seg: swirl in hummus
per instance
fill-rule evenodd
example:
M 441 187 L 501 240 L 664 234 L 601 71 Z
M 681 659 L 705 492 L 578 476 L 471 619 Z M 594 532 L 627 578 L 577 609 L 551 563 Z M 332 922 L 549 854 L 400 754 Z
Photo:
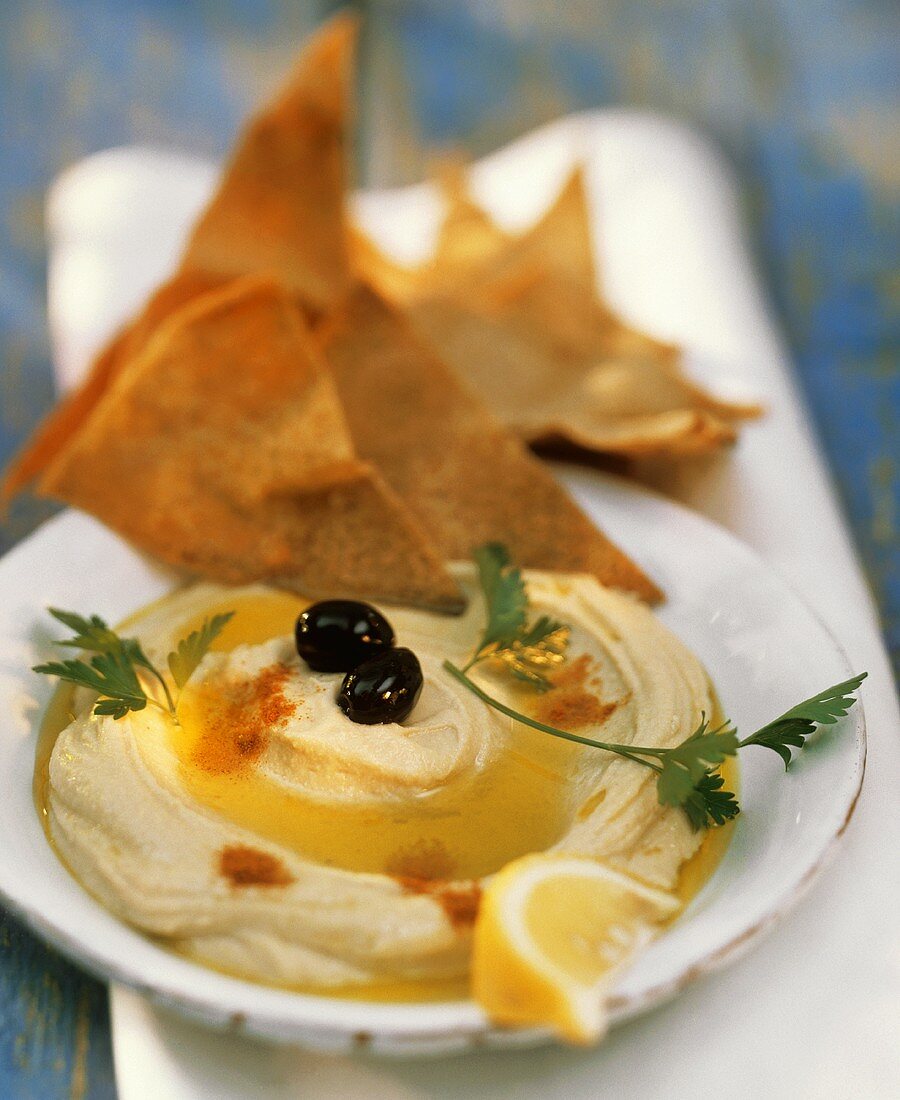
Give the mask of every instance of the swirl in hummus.
M 200 585 L 181 590 L 129 621 L 128 631 L 139 638 L 151 659 L 163 663 L 174 641 L 213 612 L 234 608 L 236 615 L 192 677 L 180 707 L 181 726 L 151 708 L 116 720 L 90 714 L 90 696 L 75 699 L 76 718 L 59 734 L 50 759 L 45 805 L 51 840 L 76 876 L 102 903 L 129 923 L 208 965 L 266 983 L 327 989 L 394 982 L 451 979 L 466 974 L 480 887 L 486 877 L 520 854 L 549 850 L 598 858 L 664 890 L 675 888 L 681 867 L 701 842 L 682 812 L 659 806 L 653 772 L 602 751 L 548 737 L 488 709 L 441 667 L 443 658 L 464 662 L 483 626 L 483 606 L 476 596 L 458 620 L 411 610 L 387 609 L 400 645 L 411 647 L 421 662 L 426 683 L 416 708 L 404 723 L 361 727 L 344 716 L 333 700 L 342 675 L 312 672 L 297 656 L 290 627 L 302 603 L 267 589 Z M 546 722 L 608 741 L 669 747 L 684 739 L 713 708 L 710 685 L 701 664 L 643 605 L 586 577 L 531 573 L 527 575 L 531 606 L 571 626 L 569 653 L 550 691 L 540 696 L 484 664 L 471 673 L 497 698 Z M 473 567 L 459 566 L 455 573 L 473 598 L 476 585 Z

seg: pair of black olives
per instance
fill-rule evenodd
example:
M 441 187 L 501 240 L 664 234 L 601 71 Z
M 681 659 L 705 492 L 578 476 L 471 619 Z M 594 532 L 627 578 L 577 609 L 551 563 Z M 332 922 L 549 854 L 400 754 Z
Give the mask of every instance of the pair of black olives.
M 326 600 L 311 605 L 297 619 L 295 633 L 297 650 L 301 658 L 315 671 L 346 672 L 337 696 L 337 704 L 351 721 L 363 724 L 399 723 L 408 716 L 417 702 L 423 686 L 423 675 L 419 661 L 410 649 L 394 646 L 394 632 L 389 622 L 377 609 L 363 602 L 347 600 Z

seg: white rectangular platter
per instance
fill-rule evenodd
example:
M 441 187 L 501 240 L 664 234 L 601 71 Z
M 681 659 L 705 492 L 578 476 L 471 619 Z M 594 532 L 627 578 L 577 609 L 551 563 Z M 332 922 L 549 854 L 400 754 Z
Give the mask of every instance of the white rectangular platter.
M 810 602 L 845 648 L 853 667 L 870 671 L 864 694 L 870 739 L 869 766 L 861 803 L 838 857 L 808 898 L 764 943 L 726 970 L 693 985 L 674 1002 L 615 1031 L 597 1051 L 575 1052 L 555 1047 L 407 1062 L 323 1056 L 205 1031 L 160 1012 L 126 989 L 112 989 L 115 1058 L 121 1100 L 302 1096 L 322 1098 L 519 1097 L 675 1097 L 708 1094 L 712 1084 L 736 1100 L 760 1097 L 892 1097 L 900 1094 L 900 816 L 897 812 L 900 747 L 897 700 L 877 620 L 791 373 L 786 349 L 771 319 L 744 241 L 736 183 L 714 151 L 697 134 L 662 117 L 614 109 L 570 117 L 543 128 L 477 164 L 475 193 L 505 226 L 524 226 L 540 212 L 577 158 L 586 160 L 604 293 L 629 319 L 685 346 L 693 374 L 723 392 L 756 395 L 769 407 L 767 418 L 749 427 L 735 452 L 659 476 L 661 489 L 726 527 L 759 551 Z M 57 183 L 50 197 L 50 312 L 58 381 L 66 388 L 81 375 L 93 351 L 171 269 L 187 227 L 215 181 L 215 167 L 192 159 L 135 147 L 100 154 L 73 167 Z M 412 260 L 428 252 L 441 210 L 434 192 L 420 188 L 358 196 L 357 215 L 374 236 L 399 257 Z

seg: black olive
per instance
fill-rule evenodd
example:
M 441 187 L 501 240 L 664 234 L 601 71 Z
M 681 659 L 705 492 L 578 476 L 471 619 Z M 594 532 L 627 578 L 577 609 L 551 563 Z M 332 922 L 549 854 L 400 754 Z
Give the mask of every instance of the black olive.
M 362 602 L 336 599 L 321 601 L 310 606 L 298 617 L 295 628 L 296 647 L 301 658 L 315 671 L 335 672 L 351 670 L 367 659 L 393 646 L 394 632 L 388 621 L 374 607 Z
M 337 699 L 338 705 L 351 721 L 363 724 L 375 724 L 400 722 L 410 714 L 418 699 L 423 685 L 423 675 L 419 660 L 411 650 L 400 647 L 388 650 L 364 662 L 344 677 Z

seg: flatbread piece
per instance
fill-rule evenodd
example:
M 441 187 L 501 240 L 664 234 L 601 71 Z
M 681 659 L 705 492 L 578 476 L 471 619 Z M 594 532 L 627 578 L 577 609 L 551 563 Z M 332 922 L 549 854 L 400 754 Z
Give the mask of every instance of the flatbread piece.
M 661 592 L 640 568 L 598 531 L 551 475 L 455 375 L 413 329 L 405 315 L 367 286 L 359 285 L 320 333 L 323 351 L 331 367 L 358 454 L 376 466 L 448 558 L 469 558 L 473 548 L 491 540 L 504 543 L 517 563 L 531 568 L 592 573 L 603 583 L 632 591 L 646 599 L 657 599 Z
M 129 361 L 90 417 L 43 475 L 38 491 L 92 513 L 139 548 L 175 568 L 230 583 L 266 581 L 315 597 L 349 596 L 406 603 L 446 611 L 460 611 L 463 598 L 423 531 L 377 471 L 356 455 L 332 379 L 316 355 L 305 324 L 289 293 L 269 279 L 247 278 L 195 300 L 161 325 L 138 357 Z

